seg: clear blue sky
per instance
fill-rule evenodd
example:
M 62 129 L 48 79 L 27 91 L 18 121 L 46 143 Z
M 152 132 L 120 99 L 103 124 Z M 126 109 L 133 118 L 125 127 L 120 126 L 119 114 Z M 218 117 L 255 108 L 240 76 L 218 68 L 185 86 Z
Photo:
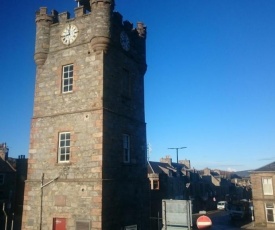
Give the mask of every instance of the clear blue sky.
M 135 23 L 142 20 L 148 27 L 147 50 L 147 60 L 148 68 L 145 79 L 147 138 L 151 146 L 150 161 L 157 161 L 169 154 L 176 162 L 176 150 L 169 150 L 170 147 L 188 147 L 179 151 L 179 159 L 190 159 L 192 167 L 199 169 L 212 168 L 242 170 L 258 168 L 275 160 L 275 0 L 171 0 L 167 1 L 145 0 L 117 0 L 115 10 L 120 12 L 125 19 Z M 1 98 L 0 133 L 0 142 L 6 142 L 10 148 L 10 156 L 28 155 L 30 124 L 32 113 L 35 76 L 35 65 L 33 60 L 35 32 L 35 12 L 42 6 L 47 6 L 49 11 L 55 9 L 59 12 L 70 11 L 73 17 L 74 0 L 12 0 L 1 2 L 0 15 L 1 34 L 0 39 L 1 81 L 0 88 Z

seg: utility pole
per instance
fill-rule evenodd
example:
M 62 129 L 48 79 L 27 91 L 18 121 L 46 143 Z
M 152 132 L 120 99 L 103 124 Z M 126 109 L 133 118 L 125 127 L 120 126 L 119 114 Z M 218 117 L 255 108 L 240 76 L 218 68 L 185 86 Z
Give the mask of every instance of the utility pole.
M 177 148 L 167 148 L 170 149 L 176 149 L 177 159 L 177 165 L 178 163 L 178 150 L 181 149 L 188 148 L 186 147 L 179 147 Z

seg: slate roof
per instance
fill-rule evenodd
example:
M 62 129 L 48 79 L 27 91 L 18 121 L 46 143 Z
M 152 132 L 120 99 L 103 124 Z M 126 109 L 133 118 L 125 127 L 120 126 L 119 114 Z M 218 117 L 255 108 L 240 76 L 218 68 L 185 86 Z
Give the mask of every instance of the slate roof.
M 163 162 L 157 162 L 149 161 L 148 164 L 148 173 L 157 173 L 155 174 L 165 173 L 165 170 L 170 170 L 176 172 L 177 168 L 178 166 L 180 170 L 187 167 L 183 164 L 172 163 L 171 165 L 167 163 Z
M 275 162 L 273 162 L 269 164 L 255 170 L 253 171 L 258 172 L 275 172 Z
M 173 168 L 167 163 L 161 162 L 155 162 L 149 161 L 149 163 L 151 167 L 149 167 L 149 173 L 154 173 L 158 174 L 163 173 L 163 170 L 160 168 L 171 168 L 169 169 Z
M 1 173 L 15 172 L 16 171 L 11 165 L 9 162 L 5 161 L 1 158 L 0 159 L 0 173 Z

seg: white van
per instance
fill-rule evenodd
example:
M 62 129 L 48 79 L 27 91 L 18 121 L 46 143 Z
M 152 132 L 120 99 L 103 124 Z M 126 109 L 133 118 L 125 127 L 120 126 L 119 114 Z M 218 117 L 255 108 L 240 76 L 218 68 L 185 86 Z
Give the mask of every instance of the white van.
M 220 210 L 226 210 L 227 208 L 227 201 L 219 201 L 217 204 L 217 209 Z

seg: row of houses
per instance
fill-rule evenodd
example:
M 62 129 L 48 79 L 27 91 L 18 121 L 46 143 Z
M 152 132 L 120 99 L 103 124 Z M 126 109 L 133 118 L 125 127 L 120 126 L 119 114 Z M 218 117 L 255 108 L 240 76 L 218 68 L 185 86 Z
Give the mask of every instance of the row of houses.
M 1 207 L 0 218 L 0 229 L 13 229 L 21 229 L 21 223 L 23 208 L 24 191 L 24 187 L 25 181 L 27 177 L 27 160 L 24 155 L 20 155 L 17 159 L 9 157 L 9 149 L 5 143 L 0 144 L 0 145 L 0 203 Z
M 204 210 L 212 210 L 216 209 L 217 202 L 223 200 L 231 200 L 252 199 L 251 186 L 249 178 L 242 178 L 234 173 L 220 170 L 213 170 L 206 168 L 203 170 L 197 170 L 191 167 L 191 164 L 189 160 L 181 160 L 177 163 L 173 163 L 171 156 L 166 156 L 165 158 L 161 158 L 159 162 L 148 161 L 148 177 L 150 182 L 151 194 L 151 224 L 155 226 L 161 218 L 162 203 L 162 199 L 177 199 L 192 200 L 193 212 L 195 213 Z
M 148 162 L 148 176 L 151 186 L 151 213 L 152 219 L 161 216 L 161 199 L 188 199 L 192 200 L 194 213 L 200 210 L 208 210 L 215 209 L 217 202 L 221 200 L 232 201 L 248 200 L 253 201 L 253 217 L 255 227 L 275 229 L 275 162 L 269 164 L 254 170 L 250 171 L 245 175 L 219 170 L 212 170 L 207 168 L 203 170 L 197 170 L 191 167 L 190 161 L 186 160 L 178 163 L 173 163 L 171 158 L 168 156 L 162 159 L 158 162 Z
M 253 200 L 254 205 L 255 225 L 263 227 L 275 227 L 275 196 L 274 192 L 275 172 L 275 162 L 250 172 L 250 177 L 241 177 L 235 173 L 219 170 L 212 170 L 206 167 L 203 171 L 192 168 L 189 160 L 181 160 L 177 163 L 173 163 L 171 156 L 166 156 L 158 162 L 148 161 L 148 177 L 150 185 L 150 211 L 151 229 L 156 229 L 156 226 L 160 224 L 162 211 L 161 203 L 162 199 L 169 199 L 192 200 L 193 212 L 197 212 L 201 210 L 211 210 L 216 209 L 217 202 L 221 200 L 240 200 L 242 199 Z M 0 215 L 2 226 L 0 228 L 4 230 L 4 225 L 13 226 L 13 229 L 21 229 L 21 222 L 23 206 L 24 186 L 24 182 L 27 177 L 27 159 L 22 154 L 17 160 L 8 156 L 9 150 L 6 144 L 4 143 L 0 145 L 0 204 L 3 210 Z

